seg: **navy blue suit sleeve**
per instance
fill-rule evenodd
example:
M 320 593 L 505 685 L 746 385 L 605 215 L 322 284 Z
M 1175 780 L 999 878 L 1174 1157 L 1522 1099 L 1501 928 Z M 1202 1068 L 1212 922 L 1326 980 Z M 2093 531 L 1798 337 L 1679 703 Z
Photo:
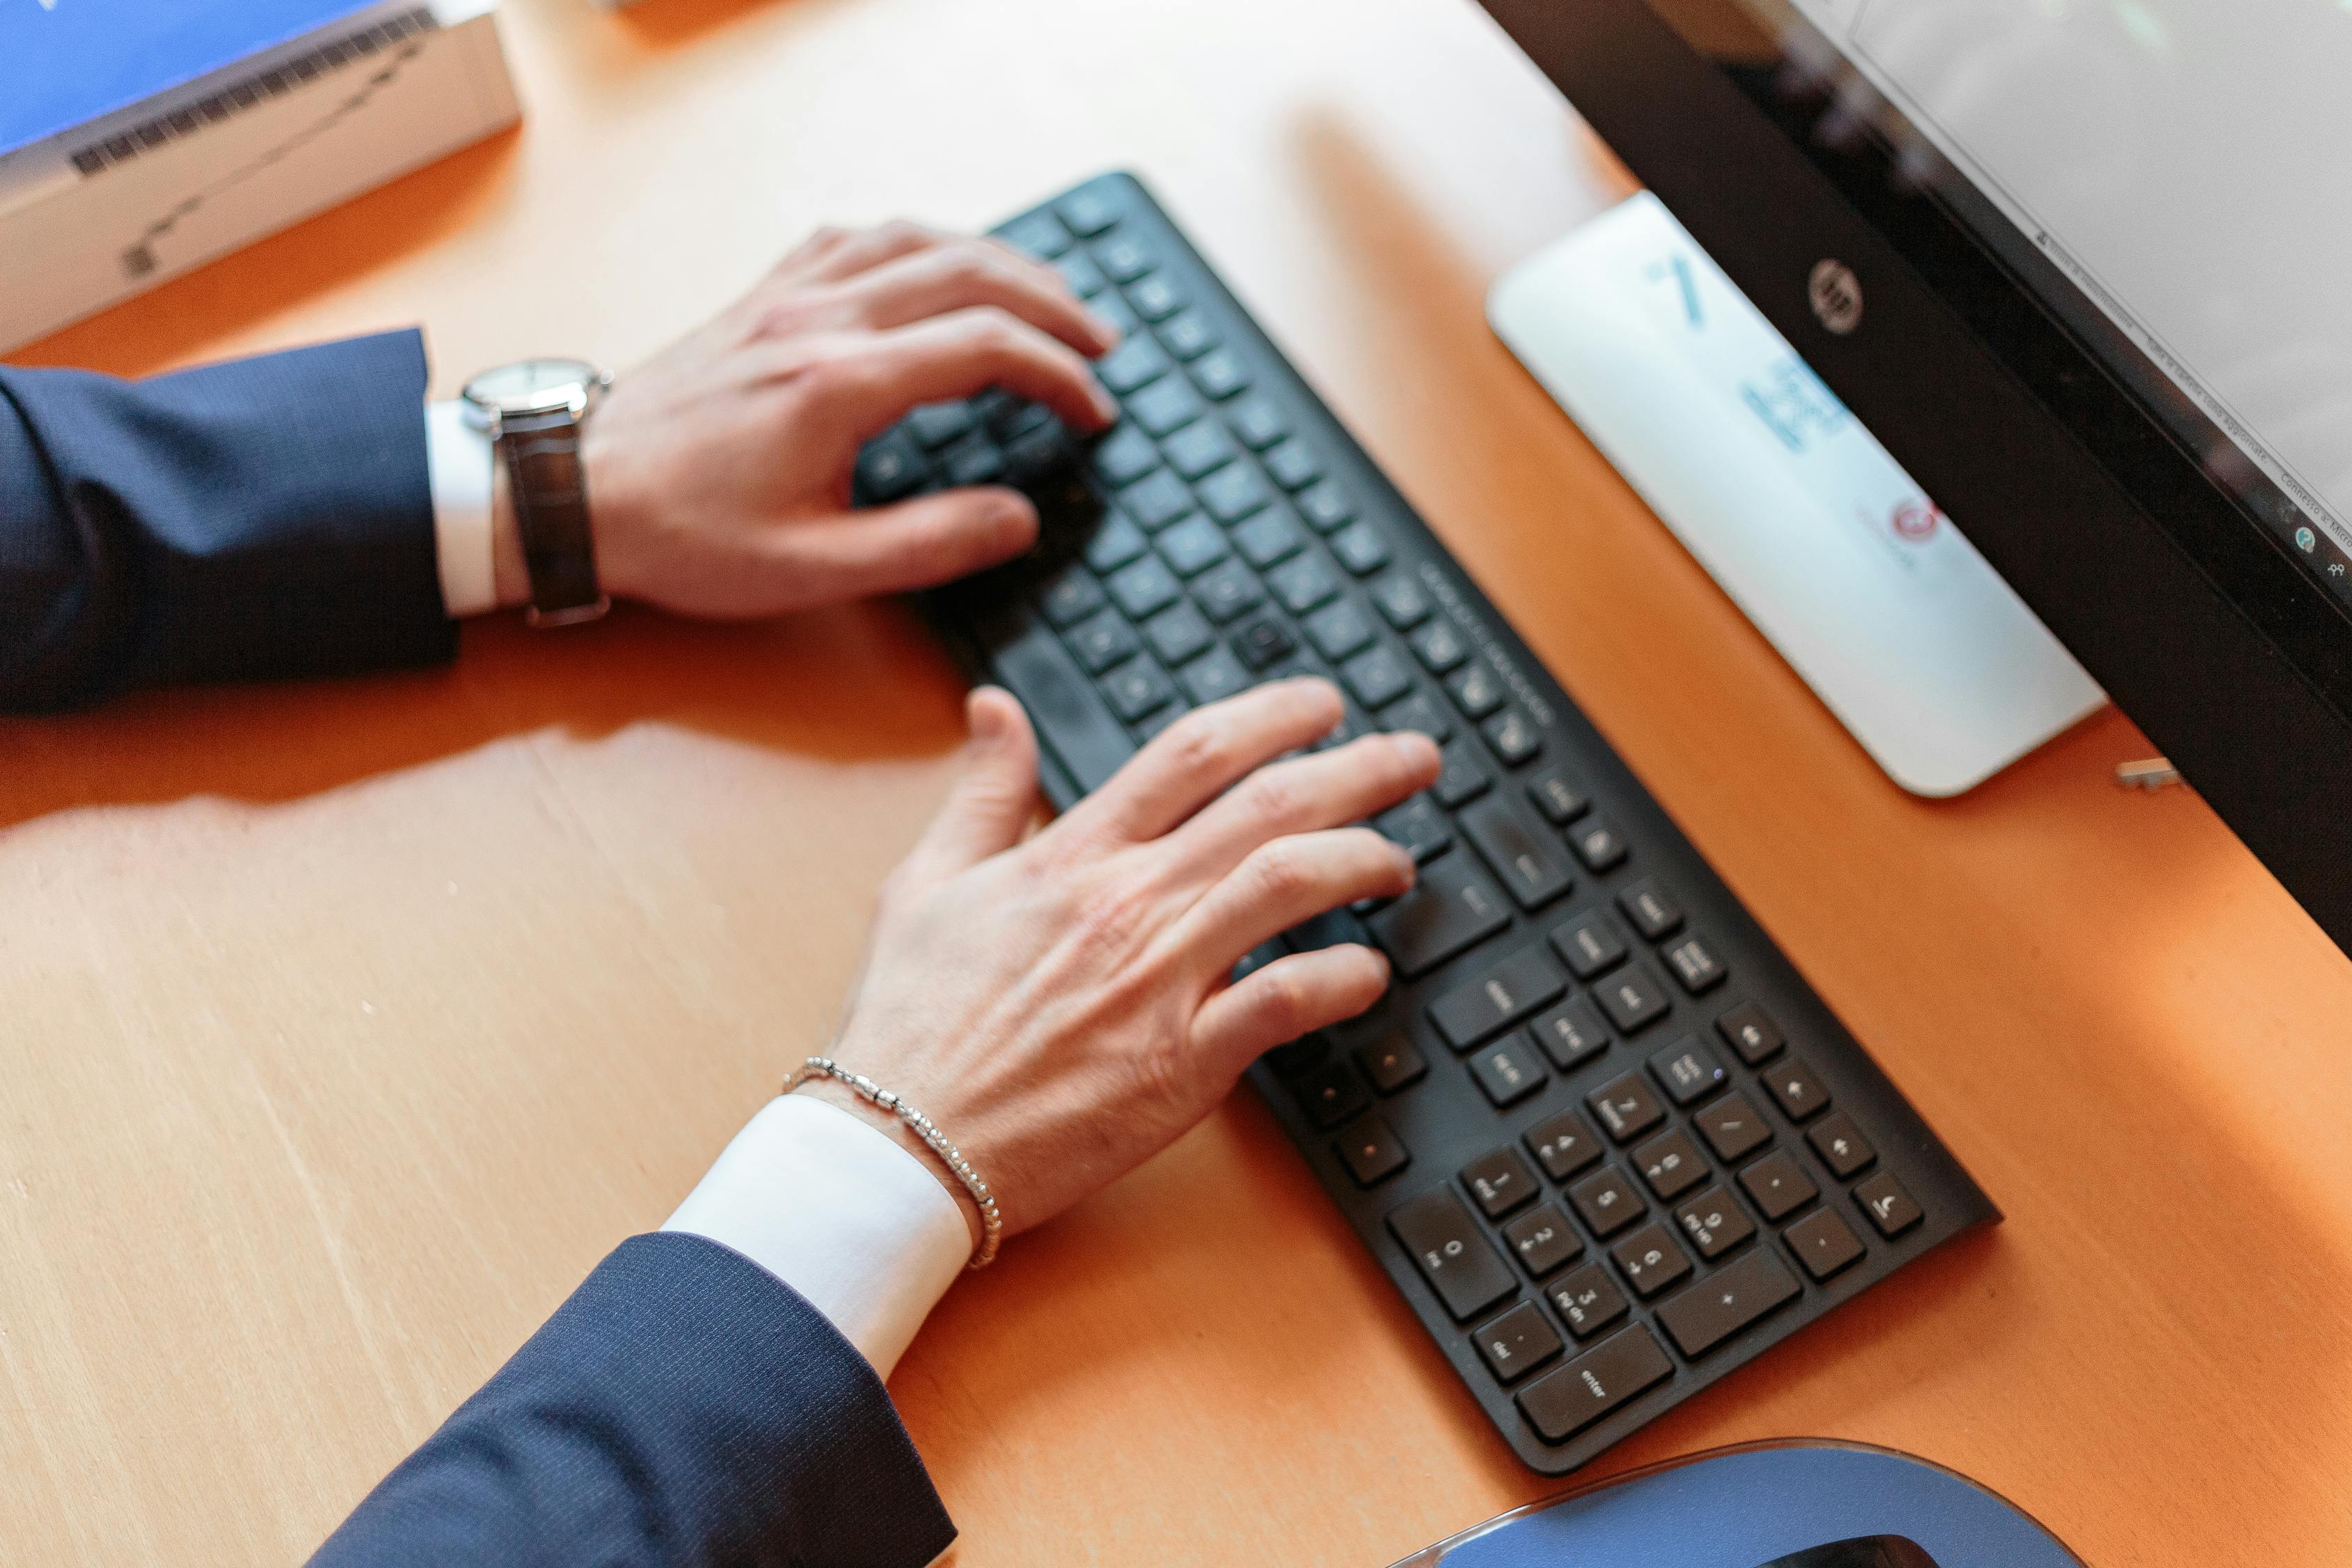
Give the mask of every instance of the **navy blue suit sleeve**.
M 614 1568 L 820 1565 L 824 1568 L 921 1568 L 945 1551 L 956 1534 L 880 1382 L 862 1356 L 808 1303 L 752 1261 L 704 1238 L 670 1232 L 633 1237 L 614 1251 L 496 1376 L 373 1491 L 312 1558 L 313 1568 L 368 1568 L 394 1564 L 604 1565 Z
M 452 655 L 456 637 L 440 598 L 423 411 L 427 372 L 420 336 L 407 331 L 279 353 L 134 382 L 79 372 L 0 367 L 0 710 L 81 705 L 133 685 L 331 674 L 435 662 Z

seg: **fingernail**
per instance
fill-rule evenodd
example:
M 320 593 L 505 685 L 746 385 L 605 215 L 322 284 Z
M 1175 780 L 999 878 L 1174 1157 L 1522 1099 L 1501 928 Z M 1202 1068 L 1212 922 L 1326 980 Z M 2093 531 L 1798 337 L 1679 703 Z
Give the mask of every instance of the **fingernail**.
M 1122 341 L 1122 335 L 1117 327 L 1107 319 L 1092 311 L 1087 311 L 1087 320 L 1097 341 L 1106 352 Z
M 1095 410 L 1106 425 L 1116 423 L 1120 412 L 1118 405 L 1109 393 L 1097 383 L 1090 388 Z

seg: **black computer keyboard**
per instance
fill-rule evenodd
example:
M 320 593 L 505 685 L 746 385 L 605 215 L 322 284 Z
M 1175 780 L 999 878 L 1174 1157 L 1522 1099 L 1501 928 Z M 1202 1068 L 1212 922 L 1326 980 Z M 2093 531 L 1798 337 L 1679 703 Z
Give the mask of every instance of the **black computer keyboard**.
M 1125 416 L 1107 436 L 1080 441 L 1041 408 L 999 394 L 919 409 L 862 452 L 856 489 L 871 504 L 954 483 L 1013 482 L 1038 498 L 1045 531 L 1032 557 L 933 595 L 931 615 L 971 670 L 1020 696 L 1040 730 L 1049 796 L 1066 807 L 1181 713 L 1266 679 L 1308 671 L 1335 678 L 1348 700 L 1337 742 L 1370 729 L 1422 729 L 1442 743 L 1444 771 L 1433 787 L 1375 823 L 1423 863 L 1417 889 L 1382 908 L 1337 911 L 1289 934 L 1288 949 L 1369 940 L 1390 954 L 1397 982 L 1369 1016 L 1271 1053 L 1251 1074 L 1291 1138 L 1514 1449 L 1538 1471 L 1565 1472 L 1926 1251 L 1999 1214 L 1139 184 L 1102 175 L 1003 226 L 1001 237 L 1053 265 L 1127 336 L 1097 368 Z

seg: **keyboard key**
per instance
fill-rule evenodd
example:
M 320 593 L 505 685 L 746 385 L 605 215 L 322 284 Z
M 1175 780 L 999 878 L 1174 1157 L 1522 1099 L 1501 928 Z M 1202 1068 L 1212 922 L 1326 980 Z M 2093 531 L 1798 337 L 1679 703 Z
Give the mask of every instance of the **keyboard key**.
M 1599 1160 L 1603 1152 L 1599 1138 L 1573 1110 L 1565 1110 L 1530 1128 L 1522 1136 L 1542 1168 L 1555 1183 L 1564 1183 Z
M 1622 889 L 1616 898 L 1619 908 L 1644 938 L 1653 942 L 1662 941 L 1680 928 L 1684 916 L 1679 905 L 1665 892 L 1655 878 L 1646 878 Z
M 1371 590 L 1374 602 L 1385 619 L 1399 631 L 1407 631 L 1419 625 L 1433 612 L 1433 603 L 1420 583 L 1411 576 L 1401 573 L 1383 580 Z
M 1199 420 L 1183 427 L 1166 441 L 1163 450 L 1171 466 L 1187 479 L 1197 480 L 1233 459 L 1238 450 L 1221 425 L 1212 421 Z
M 1695 935 L 1686 937 L 1666 950 L 1667 963 L 1686 992 L 1694 995 L 1703 994 L 1723 982 L 1726 976 L 1725 967 L 1700 938 Z
M 1287 421 L 1277 404 L 1262 394 L 1244 398 L 1227 409 L 1225 416 L 1230 426 L 1245 446 L 1254 450 L 1265 450 L 1283 439 L 1288 432 Z
M 1297 645 L 1286 626 L 1272 616 L 1259 616 L 1244 622 L 1228 639 L 1244 664 L 1253 671 L 1262 673 L 1296 653 Z
M 1415 690 L 1389 705 L 1381 704 L 1381 722 L 1391 731 L 1417 731 L 1442 743 L 1453 736 L 1454 727 L 1448 711 L 1432 700 L 1425 692 Z
M 1735 1198 L 1723 1187 L 1714 1186 L 1677 1207 L 1675 1213 L 1676 1223 L 1704 1260 L 1713 1261 L 1754 1236 L 1755 1227 Z
M 1553 768 L 1538 775 L 1528 783 L 1526 792 L 1548 821 L 1556 826 L 1564 826 L 1590 808 L 1590 799 L 1565 769 Z
M 1065 253 L 1051 263 L 1071 290 L 1082 298 L 1091 298 L 1109 287 L 1099 267 L 1088 254 L 1074 249 Z
M 1221 401 L 1247 390 L 1249 376 L 1239 357 L 1228 348 L 1217 348 L 1195 360 L 1190 368 L 1192 380 L 1207 396 Z M 1138 307 L 1150 319 L 1154 319 L 1139 300 Z
M 1672 1363 L 1648 1331 L 1637 1323 L 1527 1386 L 1516 1397 L 1520 1409 L 1545 1441 L 1558 1445 L 1607 1415 L 1672 1373 Z
M 1235 462 L 1210 476 L 1196 488 L 1202 505 L 1220 521 L 1231 525 L 1268 505 L 1275 499 L 1255 467 Z
M 1070 231 L 1082 237 L 1092 237 L 1112 227 L 1119 219 L 1119 209 L 1109 193 L 1090 186 L 1079 190 L 1061 199 L 1055 208 Z
M 1067 232 L 1050 212 L 1038 212 L 1027 216 L 1004 227 L 1000 236 L 1007 243 L 1037 259 L 1049 260 L 1067 250 L 1073 242 Z
M 1191 578 L 1227 557 L 1231 549 L 1222 531 L 1205 518 L 1196 514 L 1160 533 L 1155 542 L 1162 557 L 1180 576 Z
M 1458 632 L 1447 622 L 1438 621 L 1432 624 L 1411 641 L 1416 658 L 1431 673 L 1441 676 L 1459 667 L 1468 657 L 1468 647 Z
M 1828 1279 L 1864 1256 L 1864 1248 L 1849 1227 L 1834 1212 L 1825 1209 L 1791 1226 L 1782 1237 L 1785 1244 L 1811 1278 L 1818 1281 Z
M 1546 1293 L 1557 1313 L 1578 1341 L 1588 1339 L 1623 1316 L 1629 1308 L 1626 1298 L 1598 1263 L 1585 1265 L 1549 1287 Z
M 1539 1189 L 1535 1175 L 1514 1148 L 1507 1146 L 1489 1152 L 1460 1171 L 1460 1178 L 1488 1219 L 1499 1218 L 1535 1198 Z
M 994 482 L 1002 477 L 1005 468 L 1003 454 L 985 437 L 976 437 L 949 450 L 942 458 L 942 466 L 947 484 L 959 488 Z
M 1486 664 L 1479 662 L 1469 665 L 1445 682 L 1446 688 L 1458 708 L 1473 721 L 1483 719 L 1503 705 L 1507 696 L 1501 680 Z
M 1095 363 L 1095 374 L 1105 387 L 1118 396 L 1125 399 L 1165 374 L 1171 365 L 1171 358 L 1152 337 L 1140 334 L 1129 337 Z
M 1717 1022 L 1716 1030 L 1749 1067 L 1759 1066 L 1774 1057 L 1785 1045 L 1784 1036 L 1770 1017 L 1758 1004 L 1745 1003 L 1723 1015 Z
M 1649 1058 L 1649 1068 L 1676 1105 L 1685 1107 L 1717 1091 L 1728 1079 L 1727 1070 L 1706 1047 L 1687 1038 L 1657 1052 Z
M 1801 1058 L 1791 1057 L 1764 1076 L 1764 1080 L 1780 1107 L 1791 1121 L 1801 1123 L 1827 1108 L 1830 1103 L 1830 1094 Z
M 1374 823 L 1378 830 L 1413 857 L 1417 863 L 1425 863 L 1452 845 L 1452 833 L 1447 820 L 1425 795 L 1418 795 L 1379 816 Z
M 1429 1016 L 1449 1045 L 1458 1051 L 1483 1041 L 1556 1000 L 1566 991 L 1565 978 L 1543 952 L 1530 949 L 1506 957 L 1471 978 L 1451 987 L 1428 1005 Z M 1532 1068 L 1540 1084 L 1540 1066 Z
M 1630 1036 L 1668 1013 L 1671 1005 L 1663 985 L 1641 963 L 1633 963 L 1626 966 L 1596 987 L 1597 997 L 1618 1030 Z
M 1357 513 L 1352 500 L 1335 481 L 1326 480 L 1311 487 L 1299 495 L 1297 504 L 1307 521 L 1319 532 L 1330 534 L 1353 521 Z
M 1114 486 L 1124 488 L 1160 466 L 1160 457 L 1158 447 L 1144 432 L 1131 422 L 1122 422 L 1095 446 L 1092 460 L 1095 471 Z
M 1517 1290 L 1517 1285 L 1507 1265 L 1486 1239 L 1470 1211 L 1449 1188 L 1442 1185 L 1399 1207 L 1387 1215 L 1387 1226 L 1414 1259 L 1423 1276 L 1456 1321 L 1467 1321 Z
M 1172 700 L 1175 689 L 1156 663 L 1147 658 L 1134 658 L 1111 672 L 1102 680 L 1103 689 L 1114 711 L 1130 722 Z
M 1015 437 L 1053 423 L 1052 412 L 1041 404 L 998 392 L 986 395 L 973 405 L 992 436 L 1000 442 L 1009 442 Z
M 1620 1144 L 1629 1142 L 1658 1124 L 1665 1116 L 1664 1107 L 1643 1079 L 1630 1072 L 1587 1094 L 1587 1104 L 1611 1136 Z
M 1644 1212 L 1642 1201 L 1623 1176 L 1612 1167 L 1606 1167 L 1569 1188 L 1569 1200 L 1596 1237 L 1606 1237 L 1633 1223 Z
M 1301 440 L 1286 439 L 1275 446 L 1265 453 L 1264 460 L 1268 474 L 1286 490 L 1297 490 L 1321 478 L 1323 470 L 1320 461 L 1310 447 Z
M 1120 496 L 1122 506 L 1147 532 L 1156 531 L 1194 510 L 1192 493 L 1171 471 L 1160 468 L 1133 484 Z
M 1387 541 L 1369 523 L 1357 521 L 1331 537 L 1330 546 L 1335 556 L 1349 572 L 1357 576 L 1368 576 L 1384 567 L 1391 557 Z
M 1198 611 L 1189 604 L 1180 603 L 1150 619 L 1144 626 L 1144 636 L 1160 659 L 1169 667 L 1180 666 L 1204 651 L 1213 642 L 1213 634 Z
M 1212 622 L 1221 626 L 1228 625 L 1258 607 L 1264 598 L 1260 581 L 1238 562 L 1228 560 L 1202 575 L 1192 585 L 1193 597 Z
M 1143 429 L 1155 437 L 1165 437 L 1200 416 L 1204 406 L 1188 384 L 1179 377 L 1165 376 L 1144 387 L 1127 401 L 1128 412 Z M 1139 343 L 1148 341 L 1139 338 L 1129 342 Z M 1150 352 L 1159 353 L 1156 344 Z
M 1375 1114 L 1364 1117 L 1334 1142 L 1333 1147 L 1360 1185 L 1370 1188 L 1408 1165 L 1411 1155 L 1384 1118 Z
M 1306 952 L 1343 944 L 1366 945 L 1370 939 L 1355 916 L 1345 908 L 1325 911 L 1286 932 L 1284 939 L 1291 952 Z
M 1847 1113 L 1839 1110 L 1822 1119 L 1810 1129 L 1806 1137 L 1829 1169 L 1841 1180 L 1851 1179 L 1875 1162 L 1874 1150 Z
M 950 444 L 971 433 L 976 426 L 976 417 L 969 402 L 958 400 L 923 405 L 910 410 L 906 418 L 907 428 L 921 447 L 934 450 Z
M 1475 754 L 1463 741 L 1455 741 L 1441 747 L 1442 772 L 1431 788 L 1440 803 L 1450 808 L 1458 808 L 1485 792 L 1491 785 L 1491 777 Z
M 1286 507 L 1267 507 L 1233 529 L 1234 542 L 1245 561 L 1262 570 L 1294 555 L 1305 545 L 1306 534 Z
M 1423 1079 L 1428 1068 L 1423 1053 L 1402 1030 L 1391 1029 L 1380 1039 L 1358 1048 L 1354 1055 L 1359 1068 L 1379 1094 L 1388 1095 L 1396 1093 Z
M 1814 1201 L 1819 1188 L 1789 1154 L 1778 1150 L 1740 1172 L 1738 1180 L 1769 1221 L 1777 1221 Z
M 858 495 L 869 504 L 886 504 L 908 497 L 921 486 L 928 472 L 927 464 L 911 438 L 895 429 L 866 444 L 856 459 L 854 480 Z
M 1139 644 L 1129 625 L 1114 612 L 1106 610 L 1066 632 L 1066 638 L 1080 664 L 1089 674 L 1098 674 L 1132 654 Z
M 1569 861 L 1554 839 L 1535 830 L 1507 796 L 1499 795 L 1481 801 L 1462 812 L 1459 822 L 1465 835 L 1523 908 L 1532 910 L 1565 895 L 1573 882 Z
M 1107 574 L 1132 563 L 1149 550 L 1149 542 L 1139 529 L 1121 512 L 1115 510 L 1109 513 L 1087 544 L 1084 557 L 1087 565 L 1097 573 Z
M 1038 592 L 1038 604 L 1049 622 L 1057 627 L 1068 627 L 1093 615 L 1105 605 L 1105 596 L 1098 581 L 1082 566 L 1074 563 L 1060 572 Z
M 1801 1295 L 1799 1282 L 1769 1251 L 1759 1250 L 1689 1288 L 1657 1309 L 1658 1321 L 1686 1358 L 1696 1358 Z
M 1484 722 L 1482 731 L 1491 750 L 1508 766 L 1517 767 L 1539 755 L 1542 742 L 1539 731 L 1516 707 L 1507 707 Z
M 1095 684 L 1084 675 L 1050 628 L 1036 621 L 1013 638 L 989 649 L 993 676 L 1024 703 L 1051 752 L 1082 790 L 1092 790 L 1107 781 L 1133 752 L 1134 745 L 1109 710 Z
M 1643 1145 L 1633 1153 L 1636 1167 L 1654 1193 L 1663 1201 L 1670 1201 L 1707 1178 L 1707 1167 L 1694 1145 L 1681 1130 L 1672 1130 Z
M 1425 870 L 1415 887 L 1367 921 L 1376 941 L 1389 956 L 1400 978 L 1412 980 L 1506 928 L 1510 921 L 1503 895 L 1457 855 L 1441 859 Z
M 1291 1087 L 1303 1110 L 1318 1128 L 1334 1128 L 1365 1109 L 1370 1100 L 1362 1085 L 1346 1060 L 1329 1062 L 1297 1079 Z
M 1165 564 L 1155 557 L 1147 556 L 1116 574 L 1108 582 L 1110 597 L 1130 620 L 1143 621 L 1182 598 L 1181 585 Z
M 1308 639 L 1326 659 L 1337 662 L 1351 657 L 1371 644 L 1375 636 L 1371 624 L 1360 609 L 1351 602 L 1342 601 L 1330 605 L 1307 617 L 1303 626 Z
M 1192 703 L 1202 707 L 1248 689 L 1255 681 L 1228 649 L 1218 646 L 1185 668 L 1180 674 L 1180 679 Z
M 1692 1122 L 1719 1159 L 1727 1163 L 1738 1161 L 1770 1140 L 1772 1133 L 1762 1114 L 1742 1092 L 1735 1091 L 1696 1114 Z
M 1005 483 L 1020 488 L 1032 488 L 1065 466 L 1073 445 L 1069 431 L 1056 420 L 1051 419 L 1009 441 L 1003 453 L 1003 476 Z
M 1596 873 L 1610 871 L 1627 858 L 1628 849 L 1613 826 L 1600 817 L 1592 816 L 1570 830 L 1569 838 L 1571 846 L 1588 868 Z
M 1583 1243 L 1568 1218 L 1554 1205 L 1547 1205 L 1508 1223 L 1503 1229 L 1504 1240 L 1531 1279 L 1541 1279 L 1582 1255 Z
M 1302 554 L 1276 566 L 1266 574 L 1266 582 L 1279 603 L 1294 616 L 1303 616 L 1334 598 L 1339 591 L 1339 580 L 1319 555 Z
M 1579 980 L 1591 981 L 1624 961 L 1628 946 L 1613 923 L 1598 910 L 1587 910 L 1551 931 L 1549 940 Z
M 1476 1331 L 1474 1337 L 1481 1354 L 1498 1380 L 1506 1384 L 1513 1382 L 1560 1353 L 1562 1342 L 1532 1302 L 1521 1302 Z
M 1412 689 L 1412 677 L 1401 657 L 1386 646 L 1370 649 L 1349 661 L 1340 670 L 1341 679 L 1352 695 L 1368 710 L 1383 707 Z
M 1537 1019 L 1530 1026 L 1530 1032 L 1555 1064 L 1564 1072 L 1580 1066 L 1605 1049 L 1610 1040 L 1601 1018 L 1589 997 L 1579 994 Z
M 1111 280 L 1122 284 L 1133 281 L 1156 266 L 1156 260 L 1141 242 L 1131 236 L 1116 234 L 1094 246 L 1092 254 L 1098 266 Z
M 1206 319 L 1196 310 L 1187 310 L 1161 323 L 1157 330 L 1160 342 L 1173 357 L 1181 361 L 1191 361 L 1215 345 L 1215 334 Z
M 1139 317 L 1150 322 L 1159 322 L 1174 315 L 1188 303 L 1182 290 L 1164 274 L 1154 273 L 1144 277 L 1126 288 L 1126 298 Z
M 1616 1244 L 1610 1251 L 1621 1272 L 1638 1296 L 1645 1300 L 1656 1295 L 1690 1275 L 1692 1265 L 1680 1246 L 1664 1226 L 1653 1222 Z
M 1121 341 L 1142 331 L 1142 323 L 1121 294 L 1106 292 L 1095 296 L 1087 301 L 1089 309 L 1110 326 Z
M 1920 1222 L 1924 1212 L 1892 1173 L 1883 1172 L 1855 1187 L 1853 1196 L 1883 1236 L 1893 1238 Z

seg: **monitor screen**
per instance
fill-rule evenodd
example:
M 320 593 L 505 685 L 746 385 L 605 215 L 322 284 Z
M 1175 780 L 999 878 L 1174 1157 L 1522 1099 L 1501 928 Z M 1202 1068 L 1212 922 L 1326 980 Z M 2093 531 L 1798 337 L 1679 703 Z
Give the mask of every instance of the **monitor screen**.
M 1822 164 L 1870 153 L 1882 185 L 1927 196 L 2053 316 L 2339 605 L 2352 609 L 2352 0 L 1651 0 L 1651 6 Z

